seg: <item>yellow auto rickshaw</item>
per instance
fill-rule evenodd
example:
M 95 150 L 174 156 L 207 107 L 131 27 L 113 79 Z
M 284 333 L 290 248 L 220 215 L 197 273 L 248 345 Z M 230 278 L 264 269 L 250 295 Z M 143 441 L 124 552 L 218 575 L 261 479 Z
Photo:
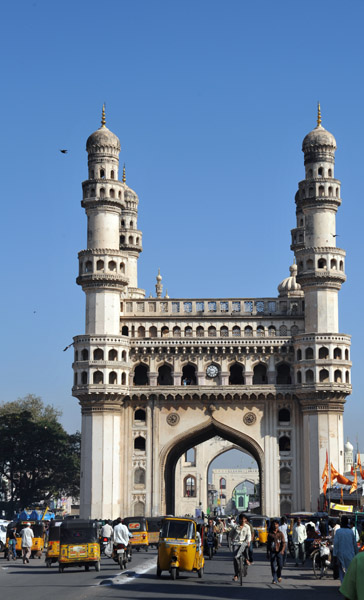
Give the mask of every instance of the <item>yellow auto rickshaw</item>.
M 266 516 L 262 515 L 248 514 L 247 516 L 249 521 L 253 527 L 255 532 L 255 536 L 254 541 L 255 546 L 263 545 L 267 543 L 269 529 L 270 523 L 270 519 Z
M 90 566 L 94 566 L 96 571 L 100 571 L 100 550 L 98 524 L 97 521 L 87 520 L 74 519 L 64 521 L 60 527 L 60 552 L 58 560 L 59 562 L 59 572 L 63 573 L 64 569 L 70 567 L 85 567 L 85 571 L 89 570 Z
M 158 547 L 160 531 L 162 526 L 162 524 L 164 517 L 147 517 L 147 523 L 148 537 L 149 547 L 154 547 L 152 546 Z
M 7 528 L 7 532 L 6 547 L 8 547 L 9 538 L 8 534 L 13 527 L 16 526 L 16 533 L 17 537 L 16 542 L 16 552 L 18 556 L 21 556 L 22 551 L 21 540 L 21 533 L 22 529 L 26 528 L 28 523 L 30 523 L 34 536 L 32 544 L 31 553 L 31 558 L 41 558 L 44 547 L 45 537 L 45 528 L 44 521 L 31 521 L 18 521 L 10 523 Z
M 167 517 L 163 521 L 159 539 L 158 552 L 157 569 L 156 573 L 157 577 L 161 576 L 162 571 L 169 571 L 172 580 L 176 579 L 180 572 L 197 572 L 198 577 L 202 578 L 204 565 L 203 548 L 203 541 L 196 522 L 192 519 Z
M 47 546 L 45 562 L 47 567 L 51 567 L 52 563 L 54 563 L 58 561 L 60 550 L 60 527 L 63 521 L 54 521 L 49 523 L 48 538 L 48 542 Z
M 135 549 L 139 552 L 142 547 L 148 552 L 149 539 L 148 541 L 148 534 L 147 521 L 145 517 L 128 517 L 123 519 L 123 524 L 126 525 L 129 531 L 132 536 L 130 539 L 130 543 L 133 550 Z

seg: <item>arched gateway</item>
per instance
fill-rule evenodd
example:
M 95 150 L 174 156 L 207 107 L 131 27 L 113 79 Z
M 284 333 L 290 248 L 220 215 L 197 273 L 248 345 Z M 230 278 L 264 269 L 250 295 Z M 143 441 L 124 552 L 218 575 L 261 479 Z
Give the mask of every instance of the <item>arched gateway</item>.
M 106 126 L 104 110 L 101 127 L 87 139 L 88 179 L 83 182 L 83 205 L 87 216 L 87 248 L 79 253 L 79 273 L 77 282 L 86 294 L 86 332 L 74 338 L 74 395 L 79 399 L 82 411 L 81 511 L 83 517 L 108 518 L 137 514 L 155 515 L 174 512 L 175 503 L 174 474 L 178 458 L 189 448 L 217 436 L 250 453 L 258 463 L 260 471 L 261 510 L 269 515 L 278 515 L 283 506 L 295 510 L 316 510 L 321 490 L 321 477 L 328 450 L 333 463 L 340 472 L 343 468 L 343 410 L 346 396 L 350 393 L 350 337 L 338 332 L 338 292 L 345 279 L 344 269 L 345 251 L 335 246 L 336 212 L 341 203 L 339 181 L 334 178 L 335 138 L 321 126 L 320 114 L 317 127 L 304 138 L 305 175 L 296 194 L 296 223 L 292 231 L 292 249 L 296 257 L 289 276 L 279 284 L 277 297 L 251 298 L 170 298 L 162 295 L 162 277 L 158 272 L 155 297 L 146 298 L 144 290 L 138 287 L 137 260 L 142 248 L 142 233 L 137 227 L 138 196 L 126 183 L 125 170 L 120 181 L 118 176 L 120 141 Z M 187 472 L 184 488 L 190 498 L 196 498 L 196 481 Z

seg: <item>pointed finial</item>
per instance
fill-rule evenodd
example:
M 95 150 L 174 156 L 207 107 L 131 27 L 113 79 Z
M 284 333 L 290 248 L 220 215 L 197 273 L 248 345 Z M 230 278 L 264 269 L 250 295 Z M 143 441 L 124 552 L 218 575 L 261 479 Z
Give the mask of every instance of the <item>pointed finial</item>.
M 126 175 L 125 164 L 124 162 L 123 168 L 122 183 L 126 183 Z
M 162 278 L 162 277 L 160 274 L 160 269 L 158 269 L 158 275 L 156 276 L 157 284 L 155 285 L 156 293 L 157 298 L 161 298 L 162 296 L 163 285 L 161 284 Z
M 320 127 L 321 125 L 322 120 L 321 117 L 321 113 L 320 102 L 318 102 L 317 119 L 317 127 Z
M 101 126 L 104 127 L 106 126 L 106 122 L 105 109 L 105 104 L 104 102 L 102 109 L 102 113 Z

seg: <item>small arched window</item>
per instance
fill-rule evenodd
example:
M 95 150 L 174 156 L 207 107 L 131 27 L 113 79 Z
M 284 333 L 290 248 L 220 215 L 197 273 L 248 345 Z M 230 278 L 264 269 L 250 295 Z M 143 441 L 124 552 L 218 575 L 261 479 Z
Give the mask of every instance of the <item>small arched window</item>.
M 117 359 L 117 351 L 115 349 L 111 349 L 108 354 L 108 360 L 111 361 L 116 361 Z
M 281 408 L 278 413 L 278 421 L 282 423 L 289 423 L 291 419 L 290 412 L 290 410 L 286 408 Z
M 350 376 L 349 371 L 346 371 L 345 375 L 345 379 L 346 383 L 348 383 L 349 385 L 350 381 Z
M 279 385 L 291 384 L 291 380 L 290 367 L 287 363 L 282 363 L 277 366 L 276 373 L 276 383 Z
M 302 376 L 301 371 L 297 371 L 297 383 L 300 384 L 302 383 Z
M 103 373 L 100 371 L 95 371 L 93 374 L 93 384 L 103 384 L 104 378 Z
M 163 328 L 162 326 L 161 332 L 161 336 L 164 337 L 168 337 L 169 335 L 169 328 L 165 326 Z
M 321 369 L 319 373 L 319 379 L 320 383 L 324 383 L 329 382 L 329 371 L 326 369 Z
M 318 169 L 318 175 L 322 177 L 323 175 L 323 169 L 324 168 L 320 167 Z
M 109 261 L 108 265 L 108 269 L 113 272 L 116 271 L 117 266 L 115 261 Z
M 265 384 L 267 383 L 267 370 L 266 365 L 260 363 L 254 367 L 253 372 L 253 383 L 254 385 Z
M 122 351 L 122 359 L 124 362 L 127 358 L 127 354 L 126 351 Z
M 96 264 L 97 271 L 102 271 L 104 268 L 104 261 L 102 260 L 98 260 Z
M 244 329 L 244 335 L 247 337 L 251 337 L 253 334 L 253 330 L 251 326 L 246 326 Z
M 280 336 L 287 336 L 287 326 L 285 325 L 281 325 L 279 329 L 279 332 Z
M 306 267 L 309 271 L 310 270 L 314 268 L 314 263 L 312 259 L 308 259 L 306 262 Z
M 329 197 L 332 197 L 333 195 L 333 188 L 330 186 L 328 189 L 328 193 Z
M 93 355 L 93 359 L 96 361 L 103 360 L 104 358 L 104 353 L 102 349 L 98 348 L 96 350 L 95 348 Z
M 122 335 L 128 336 L 129 335 L 129 331 L 128 326 L 125 326 L 125 324 L 122 328 Z
M 331 259 L 330 266 L 331 269 L 333 270 L 337 270 L 337 261 L 335 259 Z
M 256 332 L 258 337 L 264 337 L 265 332 L 264 328 L 265 327 L 260 325 L 258 326 L 257 327 Z
M 185 337 L 192 337 L 193 332 L 192 327 L 188 326 L 186 326 L 184 332 Z
M 157 336 L 157 328 L 155 326 L 151 326 L 149 329 L 149 337 L 152 338 L 156 338 Z
M 228 337 L 228 328 L 226 326 L 222 326 L 220 329 L 220 337 Z
M 92 262 L 90 261 L 86 261 L 85 266 L 85 272 L 87 273 L 92 272 Z
M 312 348 L 310 347 L 305 349 L 305 359 L 307 359 L 309 360 L 314 358 L 314 353 Z
M 145 452 L 146 446 L 146 439 L 141 436 L 139 436 L 134 439 L 134 450 L 142 452 Z
M 114 170 L 111 170 L 110 174 L 110 178 L 113 179 L 115 178 Z
M 322 197 L 324 196 L 325 191 L 324 186 L 319 186 L 319 196 Z
M 120 263 L 120 264 L 119 268 L 120 272 L 125 273 L 125 265 L 124 263 Z
M 222 477 L 221 476 L 219 483 L 219 488 L 222 489 L 226 489 L 226 479 Z
M 139 326 L 137 332 L 137 337 L 141 338 L 145 338 L 145 327 L 141 326 Z
M 297 361 L 303 360 L 302 359 L 302 351 L 303 350 L 299 349 L 297 351 Z
M 81 352 L 81 360 L 84 361 L 88 360 L 89 354 L 87 349 L 83 349 Z
M 328 170 L 328 177 L 332 177 L 332 170 L 330 167 Z
M 189 363 L 183 367 L 182 371 L 181 384 L 184 385 L 196 385 L 197 383 L 196 370 L 196 366 L 192 364 Z
M 134 415 L 134 421 L 146 422 L 146 411 L 142 409 L 136 409 Z
M 204 328 L 202 326 L 198 326 L 196 329 L 196 336 L 199 337 L 204 337 Z
M 305 371 L 305 382 L 308 383 L 313 383 L 314 381 L 314 374 L 312 370 L 310 369 Z
M 87 371 L 86 373 L 85 371 L 81 373 L 81 383 L 82 385 L 86 385 L 88 382 L 88 378 Z
M 208 337 L 216 337 L 216 328 L 214 326 L 210 326 L 208 329 Z
M 336 347 L 335 349 L 334 347 L 334 351 L 333 355 L 335 360 L 341 360 L 342 356 L 342 352 L 340 348 Z
M 105 196 L 105 190 L 106 189 L 102 188 L 100 190 L 100 198 L 104 198 Z
M 320 347 L 319 350 L 319 359 L 328 359 L 329 357 L 329 351 L 327 347 Z
M 184 483 L 184 496 L 187 497 L 196 497 L 196 478 L 190 475 L 185 478 Z
M 122 372 L 121 379 L 121 385 L 126 385 L 126 373 L 124 372 Z
M 342 374 L 341 370 L 335 370 L 334 375 L 334 381 L 337 383 L 342 383 Z
M 114 385 L 117 383 L 117 376 L 116 372 L 113 371 L 109 373 L 109 384 Z
M 343 261 L 340 261 L 339 266 L 339 268 L 342 272 L 344 269 L 344 265 Z
M 149 368 L 144 364 L 140 364 L 135 367 L 133 381 L 134 385 L 148 385 L 149 381 Z
M 179 326 L 175 326 L 173 329 L 173 337 L 181 337 L 181 330 Z
M 167 385 L 173 385 L 173 381 L 172 370 L 170 366 L 165 364 L 161 366 L 160 366 L 158 370 L 158 375 L 157 384 L 162 386 Z
M 286 467 L 282 467 L 280 470 L 280 485 L 290 485 L 291 481 L 291 471 L 290 469 Z
M 100 178 L 103 179 L 105 178 L 105 171 L 104 169 L 100 169 Z
M 317 263 L 318 269 L 326 269 L 326 260 L 322 258 L 320 258 Z
M 239 326 L 234 326 L 232 329 L 232 336 L 235 337 L 240 337 L 241 333 L 241 330 Z
M 345 349 L 345 360 L 349 360 L 349 350 L 347 349 Z
M 268 335 L 271 337 L 275 337 L 276 335 L 276 329 L 273 325 L 269 326 L 268 331 Z
M 244 367 L 239 363 L 236 362 L 230 366 L 229 384 L 232 385 L 244 385 Z
M 287 436 L 283 436 L 279 438 L 279 451 L 282 452 L 289 452 L 291 449 L 291 442 L 289 437 Z
M 110 193 L 110 198 L 115 198 L 115 191 L 114 189 L 110 189 L 109 195 Z

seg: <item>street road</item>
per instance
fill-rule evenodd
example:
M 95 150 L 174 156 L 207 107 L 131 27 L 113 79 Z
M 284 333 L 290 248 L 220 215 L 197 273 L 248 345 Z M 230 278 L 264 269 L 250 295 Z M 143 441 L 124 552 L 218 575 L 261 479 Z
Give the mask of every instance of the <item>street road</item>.
M 111 600 L 130 599 L 147 600 L 156 598 L 166 600 L 172 599 L 183 600 L 228 600 L 312 600 L 318 597 L 322 600 L 340 600 L 341 596 L 338 592 L 339 583 L 330 577 L 324 580 L 315 580 L 309 560 L 304 567 L 295 568 L 291 558 L 283 573 L 282 584 L 272 584 L 269 564 L 265 557 L 265 548 L 255 550 L 254 563 L 250 568 L 242 586 L 232 581 L 233 570 L 231 554 L 224 546 L 212 560 L 206 560 L 204 578 L 199 580 L 196 573 L 182 574 L 176 581 L 172 581 L 167 573 L 163 573 L 161 578 L 156 577 L 155 570 L 157 551 L 153 550 L 133 554 L 133 559 L 126 571 L 121 572 L 117 565 L 110 559 L 103 558 L 100 573 L 93 570 L 86 572 L 82 569 L 66 569 L 63 574 L 58 573 L 58 565 L 47 570 L 43 560 L 31 560 L 30 565 L 23 565 L 21 560 L 9 563 L 0 557 L 0 580 L 1 600 L 49 600 Z

